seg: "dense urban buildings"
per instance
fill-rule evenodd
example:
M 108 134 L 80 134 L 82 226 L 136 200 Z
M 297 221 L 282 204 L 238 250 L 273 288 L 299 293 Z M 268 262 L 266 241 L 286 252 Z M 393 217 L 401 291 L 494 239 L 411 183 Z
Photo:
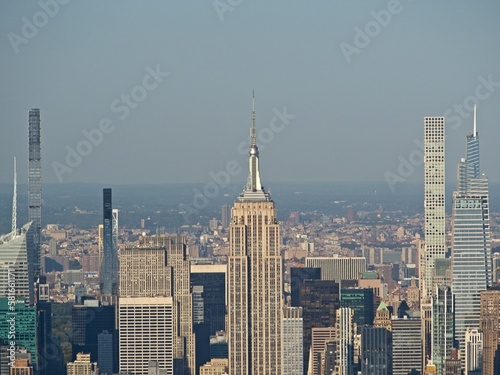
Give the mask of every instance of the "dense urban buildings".
M 259 168 L 259 151 L 256 143 L 255 108 L 252 110 L 251 140 L 249 154 L 249 172 L 247 184 L 233 205 L 230 228 L 230 244 L 228 262 L 228 321 L 229 343 L 229 374 L 234 375 L 261 375 L 283 373 L 282 362 L 282 267 L 280 227 L 277 221 L 274 202 L 261 184 Z

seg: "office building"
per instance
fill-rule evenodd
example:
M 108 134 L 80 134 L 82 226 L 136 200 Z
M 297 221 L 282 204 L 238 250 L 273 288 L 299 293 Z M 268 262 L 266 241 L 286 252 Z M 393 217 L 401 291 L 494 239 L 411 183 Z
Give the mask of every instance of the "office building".
M 441 258 L 445 258 L 446 248 L 445 225 L 445 117 L 424 117 L 424 214 L 425 258 L 422 259 L 424 268 L 420 268 L 421 281 L 423 282 L 422 289 L 422 297 L 432 294 L 435 289 L 433 277 L 434 271 L 435 259 Z
M 373 326 L 383 328 L 388 330 L 391 331 L 392 329 L 391 311 L 389 310 L 384 302 L 381 302 L 378 307 L 376 311 Z
M 360 274 L 366 271 L 366 258 L 362 257 L 345 257 L 336 256 L 332 257 L 324 257 L 306 258 L 306 267 L 313 267 L 321 269 L 321 280 L 333 280 L 339 282 L 343 280 L 358 280 Z
M 82 305 L 73 305 L 72 310 L 72 358 L 76 359 L 78 353 L 86 353 L 90 356 L 90 360 L 97 363 L 109 361 L 109 355 L 108 351 L 111 350 L 112 368 L 114 372 L 118 372 L 118 333 L 115 328 L 116 312 L 116 305 L 103 305 L 100 301 L 91 299 L 85 299 Z M 99 336 L 105 333 L 111 336 L 106 336 L 105 340 L 111 341 L 111 346 L 104 351 L 99 349 Z M 101 347 L 103 337 L 101 336 Z
M 336 349 L 336 360 L 335 373 L 339 375 L 354 375 L 354 328 L 353 321 L 354 311 L 350 308 L 339 308 L 336 313 L 335 337 Z
M 34 302 L 34 283 L 40 272 L 40 246 L 41 246 L 42 190 L 41 150 L 40 145 L 41 136 L 40 123 L 40 109 L 33 109 L 29 111 L 29 141 L 28 188 L 28 222 L 32 222 L 27 238 L 28 273 L 29 291 L 29 300 L 32 305 Z
M 191 286 L 203 286 L 203 321 L 209 325 L 209 331 L 210 335 L 214 335 L 219 331 L 226 331 L 225 317 L 226 313 L 226 283 L 227 265 L 221 264 L 215 264 L 203 265 L 191 264 Z
M 374 296 L 373 289 L 369 288 L 342 288 L 340 302 L 342 307 L 351 308 L 354 312 L 353 320 L 359 330 L 365 325 L 373 325 L 374 317 L 373 305 L 374 303 Z
M 474 132 L 467 136 L 467 153 L 466 158 L 462 159 L 458 166 L 457 190 L 453 195 L 452 218 L 452 266 L 453 272 L 452 289 L 455 299 L 456 306 L 455 311 L 456 337 L 462 350 L 464 349 L 465 333 L 467 328 L 479 329 L 480 312 L 480 292 L 487 289 L 492 284 L 492 264 L 490 240 L 489 207 L 488 181 L 485 175 L 480 175 L 479 160 L 479 141 L 476 124 L 476 116 L 474 111 Z
M 27 247 L 31 223 L 27 223 L 21 228 L 15 231 L 0 237 L 0 297 L 6 297 L 10 295 L 9 288 L 9 282 L 15 282 L 15 287 L 14 296 L 17 298 L 29 298 L 30 288 L 30 281 L 28 275 L 28 262 Z
M 100 371 L 100 375 L 111 375 L 114 373 L 113 371 L 116 354 L 113 349 L 116 345 L 116 336 L 109 332 L 104 330 L 97 335 L 98 339 L 98 357 L 97 364 Z
M 335 327 L 320 327 L 316 328 L 313 328 L 311 334 L 311 345 L 308 351 L 308 361 L 307 368 L 304 369 L 304 373 L 309 374 L 323 374 L 324 372 L 325 355 L 327 354 L 326 350 L 330 343 L 333 343 L 333 348 L 330 344 L 330 348 L 336 353 L 337 347 L 335 341 Z
M 421 331 L 421 321 L 417 318 L 408 318 L 402 319 L 392 318 L 392 346 L 393 356 L 392 360 L 393 368 L 393 375 L 408 375 L 410 371 L 414 370 L 420 373 L 422 369 L 422 354 Z
M 465 335 L 465 375 L 476 375 L 482 374 L 483 364 L 483 333 L 477 329 L 467 328 Z
M 462 369 L 460 357 L 458 349 L 455 348 L 450 351 L 450 353 L 448 357 L 445 361 L 445 375 L 462 375 Z
M 201 367 L 200 368 L 200 375 L 227 375 L 229 366 L 228 367 L 229 363 L 228 359 L 213 359 L 209 362 L 208 362 Z
M 331 280 L 315 280 L 305 279 L 301 285 L 300 283 L 299 302 L 303 310 L 303 323 L 304 335 L 303 339 L 304 369 L 305 374 L 309 366 L 310 349 L 312 344 L 312 332 L 313 328 L 329 328 L 334 329 L 336 318 L 336 310 L 340 308 L 340 292 L 338 283 Z
M 16 359 L 13 364 L 10 368 L 9 375 L 34 375 L 34 371 L 33 367 L 28 359 Z
M 119 340 L 120 372 L 129 372 L 135 375 L 148 375 L 148 365 L 150 361 L 157 361 L 158 367 L 168 374 L 174 374 L 174 356 L 176 351 L 174 335 L 175 331 L 173 297 L 156 296 L 158 297 L 120 297 L 119 308 Z M 185 374 L 181 369 L 180 373 Z
M 225 229 L 229 227 L 231 218 L 231 206 L 229 205 L 224 205 L 222 206 L 221 221 L 222 227 Z
M 106 187 L 103 191 L 103 223 L 102 252 L 102 257 L 100 260 L 100 271 L 99 275 L 100 279 L 100 286 L 101 294 L 107 296 L 118 296 L 118 268 L 117 239 L 117 235 L 118 231 L 117 226 L 118 213 L 116 211 L 116 220 L 112 220 L 114 219 L 112 204 L 112 189 Z
M 35 306 L 29 306 L 27 299 L 17 299 L 9 301 L 8 297 L 0 297 L 0 339 L 7 343 L 15 340 L 17 349 L 24 349 L 28 351 L 31 356 L 32 363 L 36 366 L 38 360 L 37 343 L 36 330 L 37 332 L 37 314 Z M 13 327 L 16 337 L 9 336 Z
M 256 142 L 255 109 L 252 113 L 251 140 L 249 155 L 249 174 L 246 186 L 233 205 L 230 229 L 230 242 L 228 262 L 228 309 L 229 373 L 233 375 L 264 375 L 279 374 L 283 373 L 282 362 L 282 294 L 282 265 L 280 227 L 277 221 L 274 202 L 261 184 L 259 169 L 259 152 Z
M 195 344 L 192 317 L 192 296 L 190 286 L 190 262 L 185 237 L 161 236 L 144 237 L 140 239 L 137 247 L 127 248 L 121 252 L 120 263 L 120 312 L 124 301 L 128 304 L 120 315 L 120 327 L 125 324 L 130 333 L 136 323 L 139 330 L 142 324 L 159 324 L 166 329 L 170 326 L 172 330 L 173 346 L 164 346 L 160 349 L 150 350 L 154 355 L 148 358 L 144 351 L 132 362 L 131 352 L 142 342 L 149 340 L 148 336 L 134 337 L 120 334 L 120 371 L 146 371 L 148 360 L 158 360 L 162 369 L 170 368 L 170 363 L 167 359 L 173 356 L 174 362 L 173 367 L 176 373 L 195 375 Z M 156 320 L 162 320 L 162 312 L 166 314 L 166 322 L 140 322 L 142 311 L 151 311 Z M 162 342 L 153 331 L 149 333 L 154 336 L 151 340 L 160 348 Z M 127 354 L 121 351 L 122 347 L 127 347 Z
M 454 347 L 454 299 L 450 288 L 446 286 L 436 286 L 436 291 L 432 299 L 432 347 L 432 358 L 433 362 L 436 367 L 438 375 L 445 375 L 445 361 L 451 351 Z
M 67 363 L 67 375 L 98 375 L 99 373 L 96 362 L 92 363 L 90 359 L 90 354 L 78 353 L 75 361 Z
M 493 375 L 497 374 L 494 370 L 494 362 L 497 351 L 500 338 L 500 288 L 496 287 L 480 292 L 480 329 L 483 334 L 483 375 Z
M 390 331 L 384 328 L 378 327 L 365 326 L 360 329 L 361 333 L 361 373 L 364 375 L 392 375 L 392 335 Z
M 302 268 L 291 267 L 290 270 L 290 285 L 291 307 L 300 307 L 300 286 L 304 280 L 321 280 L 321 268 L 300 267 Z
M 303 326 L 302 307 L 284 307 L 283 322 L 283 375 L 288 375 L 303 374 Z

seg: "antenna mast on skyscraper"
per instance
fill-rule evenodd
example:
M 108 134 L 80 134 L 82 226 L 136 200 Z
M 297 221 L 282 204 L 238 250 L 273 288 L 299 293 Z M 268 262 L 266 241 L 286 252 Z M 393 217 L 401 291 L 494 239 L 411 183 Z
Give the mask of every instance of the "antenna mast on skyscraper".
M 476 137 L 477 135 L 476 117 L 476 105 L 474 105 L 474 123 L 473 136 Z
M 16 161 L 16 157 L 14 157 L 14 182 L 13 195 L 12 216 L 12 232 L 15 237 L 17 230 L 17 174 Z

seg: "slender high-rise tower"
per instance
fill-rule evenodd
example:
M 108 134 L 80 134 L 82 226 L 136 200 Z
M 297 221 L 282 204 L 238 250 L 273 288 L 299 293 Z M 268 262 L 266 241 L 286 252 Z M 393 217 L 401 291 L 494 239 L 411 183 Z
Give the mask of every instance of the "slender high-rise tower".
M 435 290 L 433 277 L 435 264 L 435 259 L 444 258 L 446 250 L 445 221 L 445 117 L 424 117 L 424 208 L 425 224 L 424 228 L 425 236 L 425 255 L 423 261 L 424 268 L 420 270 L 422 280 L 424 284 L 422 288 L 423 297 L 432 295 Z
M 116 239 L 113 233 L 113 229 L 114 219 L 112 205 L 112 189 L 106 187 L 103 191 L 103 245 L 102 258 L 100 264 L 100 289 L 102 295 L 113 296 L 118 296 L 118 260 L 116 244 Z M 116 214 L 116 233 L 117 235 L 117 212 Z
M 480 312 L 480 292 L 487 289 L 492 284 L 492 264 L 490 238 L 488 181 L 486 176 L 480 173 L 479 160 L 479 140 L 476 123 L 476 111 L 474 108 L 474 132 L 467 136 L 466 157 L 462 159 L 458 165 L 457 190 L 453 195 L 452 216 L 452 263 L 453 275 L 452 288 L 456 304 L 455 314 L 456 338 L 460 345 L 460 349 L 465 350 L 465 335 L 467 328 L 479 330 Z
M 41 229 L 42 180 L 41 171 L 41 154 L 40 141 L 41 137 L 40 124 L 40 109 L 33 109 L 29 111 L 29 155 L 28 178 L 28 221 L 32 222 L 30 232 L 27 237 L 28 257 L 28 273 L 30 289 L 29 294 L 31 305 L 34 301 L 34 283 L 40 273 L 40 251 Z
M 259 172 L 259 154 L 256 142 L 255 119 L 255 109 L 253 105 L 252 117 L 251 140 L 249 155 L 249 174 L 246 186 L 233 205 L 230 229 L 230 253 L 228 259 L 228 319 L 230 375 L 273 375 L 282 373 L 282 259 L 280 251 L 280 228 L 276 218 L 275 207 L 269 193 L 265 191 L 261 184 Z

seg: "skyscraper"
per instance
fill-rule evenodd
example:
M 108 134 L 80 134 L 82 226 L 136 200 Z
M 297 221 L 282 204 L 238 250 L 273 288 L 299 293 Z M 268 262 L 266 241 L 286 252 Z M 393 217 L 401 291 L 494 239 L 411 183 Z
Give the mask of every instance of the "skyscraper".
M 483 333 L 476 329 L 471 328 L 467 328 L 465 335 L 465 375 L 471 375 L 482 374 L 483 364 Z
M 452 218 L 452 290 L 455 297 L 456 308 L 455 309 L 456 337 L 460 345 L 460 349 L 464 350 L 465 332 L 467 328 L 479 329 L 480 307 L 480 292 L 490 286 L 492 281 L 492 265 L 490 241 L 489 206 L 488 181 L 486 176 L 480 174 L 479 161 L 479 139 L 476 124 L 476 116 L 474 110 L 474 132 L 467 136 L 467 153 L 466 158 L 462 159 L 458 166 L 457 190 L 453 195 Z
M 353 354 L 354 348 L 353 349 L 354 339 L 354 328 L 353 323 L 354 309 L 342 307 L 336 311 L 335 341 L 336 343 L 336 374 L 341 375 L 353 375 L 354 371 L 354 363 Z
M 9 293 L 9 282 L 15 282 L 15 291 L 14 293 L 16 298 L 28 298 L 30 291 L 30 284 L 28 275 L 27 240 L 30 231 L 31 223 L 27 223 L 21 228 L 15 231 L 0 237 L 0 297 L 8 297 Z
M 161 368 L 168 369 L 170 365 L 167 359 L 172 355 L 175 374 L 195 375 L 195 347 L 192 317 L 192 296 L 190 288 L 190 262 L 185 237 L 173 237 L 162 235 L 141 238 L 137 247 L 127 248 L 122 251 L 120 259 L 120 312 L 119 316 L 120 334 L 120 371 L 142 371 L 147 373 L 147 360 L 159 360 Z M 167 330 L 172 329 L 172 343 L 165 342 L 153 329 L 155 323 Z M 155 348 L 137 352 L 137 356 L 134 360 L 134 350 L 139 350 L 139 346 L 148 342 L 155 343 Z M 143 335 L 139 338 L 133 336 L 134 327 L 145 330 Z M 144 316 L 147 312 L 156 322 L 142 322 Z M 128 334 L 122 334 L 122 327 L 127 330 Z
M 303 327 L 302 308 L 298 307 L 284 307 L 283 334 L 283 375 L 299 375 L 303 373 Z
M 112 189 L 106 187 L 103 191 L 103 245 L 102 258 L 100 264 L 100 271 L 99 275 L 100 279 L 100 289 L 102 295 L 111 296 L 118 296 L 118 272 L 117 239 L 117 219 L 118 215 L 116 211 L 116 229 L 114 232 L 114 218 L 112 206 Z
M 203 286 L 203 321 L 209 325 L 209 331 L 210 335 L 214 335 L 219 331 L 226 331 L 226 325 L 225 319 L 226 311 L 226 280 L 227 266 L 222 264 L 199 265 L 191 264 L 191 286 Z
M 433 272 L 435 259 L 445 257 L 446 248 L 445 225 L 445 117 L 424 117 L 424 210 L 425 224 L 424 228 L 425 236 L 425 255 L 424 264 L 425 268 L 420 270 L 424 284 L 423 289 L 423 296 L 432 294 L 434 290 Z
M 483 375 L 495 375 L 494 364 L 495 354 L 498 348 L 500 337 L 500 287 L 496 287 L 480 292 L 480 328 L 483 333 L 483 359 Z
M 255 106 L 253 106 L 252 116 L 251 139 L 249 154 L 249 174 L 246 186 L 233 205 L 230 229 L 230 245 L 228 261 L 228 322 L 229 344 L 229 375 L 267 375 L 282 374 L 282 259 L 280 249 L 280 228 L 277 222 L 274 202 L 261 184 L 259 169 L 259 153 L 256 141 L 255 118 Z
M 361 352 L 362 358 L 361 371 L 363 375 L 392 375 L 392 338 L 390 330 L 380 327 L 375 327 L 365 326 L 361 328 L 361 341 L 362 345 Z
M 449 287 L 445 286 L 436 286 L 436 292 L 432 299 L 432 358 L 433 362 L 436 367 L 438 375 L 445 375 L 445 360 L 450 354 L 451 350 L 454 346 L 454 299 Z
M 41 155 L 40 141 L 41 137 L 40 122 L 40 109 L 33 109 L 29 111 L 29 154 L 28 177 L 28 221 L 32 223 L 27 239 L 28 257 L 29 300 L 32 305 L 34 302 L 34 283 L 40 272 L 40 256 L 41 234 L 41 216 L 42 194 Z
M 303 282 L 303 281 L 308 279 L 313 280 L 321 280 L 321 268 L 300 267 L 302 268 L 295 267 L 291 267 L 290 270 L 290 285 L 291 293 L 290 291 L 291 301 L 291 307 L 300 307 L 300 286 Z
M 303 316 L 304 338 L 303 337 L 304 348 L 303 352 L 304 356 L 304 374 L 307 374 L 307 371 L 310 366 L 310 351 L 312 344 L 312 333 L 314 328 L 329 328 L 333 330 L 335 327 L 336 315 L 336 311 L 340 306 L 340 295 L 339 284 L 332 280 L 316 280 L 306 279 L 300 284 L 299 297 L 299 303 L 303 310 Z
M 411 370 L 416 370 L 418 374 L 422 368 L 422 354 L 421 331 L 421 323 L 420 319 L 397 319 L 393 318 L 392 325 L 393 374 L 396 375 L 408 375 Z

